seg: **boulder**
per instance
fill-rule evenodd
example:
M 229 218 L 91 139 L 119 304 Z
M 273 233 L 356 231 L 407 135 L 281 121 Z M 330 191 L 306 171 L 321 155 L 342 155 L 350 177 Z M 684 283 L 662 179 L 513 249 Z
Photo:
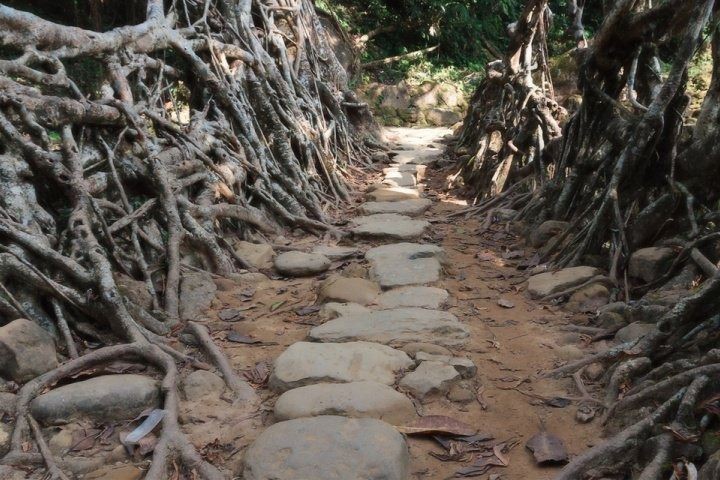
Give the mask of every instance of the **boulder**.
M 351 230 L 352 234 L 358 237 L 365 238 L 375 238 L 401 240 L 412 240 L 421 237 L 429 226 L 429 222 L 412 218 L 407 216 L 391 213 L 355 217 L 351 222 L 352 224 Z
M 260 269 L 268 269 L 272 267 L 272 264 L 275 253 L 272 246 L 268 244 L 259 244 L 242 241 L 235 242 L 234 248 L 237 255 L 253 267 Z
M 332 275 L 321 284 L 319 292 L 319 300 L 323 302 L 353 303 L 361 305 L 367 305 L 374 302 L 381 291 L 379 285 L 375 282 L 361 278 Z
M 203 315 L 210 307 L 215 297 L 217 291 L 217 287 L 210 273 L 201 271 L 194 271 L 183 274 L 180 284 L 179 310 L 182 319 L 191 320 L 196 320 Z
M 281 421 L 297 418 L 325 415 L 337 415 L 358 418 L 376 418 L 396 425 L 405 423 L 413 419 L 417 416 L 414 406 L 408 398 L 391 387 L 377 382 L 352 382 L 343 384 L 330 384 L 326 383 L 306 386 L 287 391 L 280 396 L 276 402 L 274 412 L 276 420 Z
M 393 202 L 416 199 L 420 198 L 420 194 L 419 190 L 415 188 L 397 187 L 384 186 L 373 190 L 366 194 L 367 199 L 374 202 Z
M 381 294 L 377 300 L 378 306 L 383 309 L 390 309 L 402 307 L 415 307 L 431 309 L 438 309 L 445 305 L 449 297 L 449 293 L 444 289 L 434 287 L 418 286 L 407 286 L 390 290 Z
M 0 377 L 20 383 L 24 383 L 57 367 L 58 365 L 54 340 L 51 335 L 34 322 L 26 319 L 17 319 L 0 328 Z
M 129 299 L 133 303 L 148 311 L 153 310 L 153 300 L 152 296 L 148 290 L 147 285 L 144 281 L 136 280 L 122 273 L 115 273 L 114 276 L 115 282 L 121 294 Z
M 454 125 L 454 124 L 462 120 L 462 115 L 458 112 L 453 110 L 438 108 L 433 108 L 425 112 L 425 119 L 428 124 L 438 126 Z
M 427 244 L 403 243 L 398 243 L 373 248 L 366 253 L 365 258 L 371 263 L 370 278 L 378 281 L 381 287 L 388 288 L 412 285 L 422 285 L 438 281 L 442 270 L 441 261 L 444 257 L 444 250 L 439 246 Z
M 447 393 L 452 385 L 461 379 L 460 374 L 451 366 L 441 362 L 425 361 L 420 364 L 414 371 L 407 374 L 399 383 L 399 387 L 408 392 L 420 400 L 424 400 L 433 395 L 443 395 Z
M 77 419 L 87 419 L 101 423 L 132 419 L 147 409 L 159 407 L 160 393 L 158 382 L 152 378 L 143 375 L 125 374 L 101 376 L 61 386 L 37 397 L 31 403 L 31 413 L 40 423 L 53 425 L 64 424 Z
M 219 397 L 225 389 L 225 381 L 217 375 L 211 372 L 203 370 L 196 370 L 189 374 L 182 382 L 182 389 L 186 399 L 190 401 L 198 400 L 207 397 Z
M 467 379 L 474 377 L 477 373 L 477 367 L 471 359 L 463 357 L 457 357 L 450 355 L 442 355 L 423 352 L 418 352 L 414 357 L 417 363 L 429 361 L 430 362 L 440 362 L 451 366 L 460 374 L 462 378 Z
M 409 456 L 404 438 L 395 428 L 379 420 L 368 418 L 355 419 L 336 416 L 319 416 L 319 417 L 296 419 L 278 423 L 265 430 L 248 449 L 245 456 L 244 480 L 407 480 Z
M 628 273 L 630 277 L 641 279 L 645 282 L 651 282 L 658 279 L 666 273 L 676 256 L 674 250 L 668 247 L 649 247 L 637 250 L 631 254 L 628 266 Z
M 416 199 L 387 202 L 367 202 L 360 206 L 360 211 L 367 215 L 389 213 L 393 213 L 405 215 L 412 217 L 421 215 L 431 207 L 432 201 L 425 198 L 420 198 Z
M 600 283 L 594 283 L 576 291 L 570 297 L 566 305 L 567 309 L 574 312 L 581 313 L 595 312 L 601 307 L 609 302 L 610 294 L 609 289 Z
M 393 345 L 400 345 L 413 342 L 431 342 L 449 347 L 456 347 L 464 345 L 469 337 L 469 329 L 454 316 L 448 312 L 416 308 L 398 308 L 400 309 L 372 311 L 366 314 L 356 314 L 343 316 L 311 329 L 308 335 L 309 340 L 324 342 L 340 342 L 367 341 Z
M 615 336 L 615 340 L 620 343 L 624 343 L 634 341 L 652 332 L 656 331 L 657 328 L 655 324 L 634 322 L 620 329 Z
M 539 225 L 537 228 L 533 229 L 529 236 L 528 241 L 529 245 L 535 248 L 539 248 L 546 244 L 555 236 L 563 232 L 569 227 L 569 223 L 564 221 L 548 220 Z
M 319 254 L 323 255 L 332 261 L 337 261 L 346 259 L 354 256 L 358 254 L 359 250 L 354 247 L 348 247 L 325 245 L 319 245 L 313 248 L 313 253 Z
M 396 373 L 412 366 L 414 362 L 403 352 L 378 343 L 360 342 L 342 343 L 344 344 L 299 342 L 292 345 L 275 360 L 274 369 L 269 381 L 270 388 L 280 393 L 298 387 L 319 383 L 343 383 L 361 381 L 373 381 L 389 385 L 394 384 Z
M 290 277 L 299 277 L 315 275 L 326 271 L 331 267 L 331 262 L 329 258 L 321 254 L 296 251 L 290 251 L 279 254 L 275 257 L 274 264 L 276 270 L 281 274 Z
M 559 271 L 543 273 L 531 276 L 528 281 L 528 292 L 532 298 L 540 298 L 557 293 L 582 284 L 601 273 L 597 268 L 585 266 L 579 266 L 559 270 Z

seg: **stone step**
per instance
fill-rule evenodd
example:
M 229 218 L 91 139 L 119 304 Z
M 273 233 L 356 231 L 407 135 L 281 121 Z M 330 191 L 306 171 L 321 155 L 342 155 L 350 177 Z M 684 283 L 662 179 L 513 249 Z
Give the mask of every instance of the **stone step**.
M 343 260 L 354 256 L 358 254 L 359 250 L 354 247 L 349 247 L 326 245 L 318 245 L 313 248 L 313 253 L 323 255 L 332 261 Z
M 395 187 L 415 187 L 418 182 L 416 177 L 413 173 L 409 172 L 403 172 L 398 171 L 394 172 L 390 172 L 386 173 L 383 180 L 383 184 Z
M 353 235 L 363 238 L 375 238 L 399 240 L 412 240 L 421 237 L 430 224 L 424 220 L 419 220 L 406 216 L 393 213 L 386 213 L 357 217 L 351 220 L 351 231 Z
M 391 309 L 405 307 L 415 307 L 439 310 L 447 301 L 449 297 L 449 293 L 443 289 L 434 287 L 418 286 L 407 286 L 390 290 L 385 292 L 379 296 L 376 302 L 379 308 L 384 309 Z
M 426 165 L 404 164 L 405 165 L 397 164 L 391 164 L 390 166 L 383 169 L 383 174 L 386 175 L 397 172 L 402 173 L 409 173 L 413 174 L 418 182 L 421 182 L 425 177 L 427 167 Z
M 459 347 L 466 343 L 469 336 L 469 329 L 452 314 L 448 312 L 418 308 L 399 308 L 390 310 L 380 310 L 364 313 L 344 315 L 311 329 L 308 335 L 309 340 L 324 342 L 348 342 L 363 341 L 376 342 L 388 345 L 399 345 L 416 342 L 430 342 L 448 347 Z
M 423 149 L 400 151 L 397 155 L 391 158 L 391 162 L 403 165 L 404 164 L 427 165 L 439 158 L 442 154 L 443 150 L 436 148 L 427 148 Z
M 368 342 L 326 343 L 299 342 L 292 345 L 277 358 L 274 364 L 274 369 L 269 381 L 270 389 L 280 392 L 303 386 L 320 383 L 343 383 L 359 381 L 373 381 L 389 385 L 395 384 L 396 372 L 410 368 L 414 363 L 406 353 L 381 344 Z
M 366 252 L 365 258 L 369 261 L 371 266 L 370 273 L 371 278 L 379 283 L 381 287 L 386 288 L 413 285 L 421 285 L 439 281 L 442 268 L 440 259 L 444 259 L 444 250 L 439 246 L 428 244 L 404 243 L 398 243 L 373 248 Z
M 417 188 L 397 187 L 383 186 L 385 187 L 376 188 L 366 193 L 366 199 L 371 201 L 380 202 L 390 202 L 416 199 L 420 198 L 420 193 Z
M 360 211 L 365 214 L 372 215 L 372 214 L 393 213 L 407 215 L 412 217 L 421 215 L 431 207 L 432 201 L 425 198 L 388 202 L 367 202 L 360 206 Z
M 318 417 L 290 420 L 273 425 L 263 432 L 248 449 L 245 455 L 244 479 L 249 480 L 407 480 L 409 455 L 405 439 L 393 426 L 379 420 L 367 418 L 356 419 L 337 416 L 318 416 Z
M 337 415 L 356 418 L 376 418 L 395 425 L 404 424 L 416 418 L 417 414 L 414 406 L 411 400 L 403 394 L 384 384 L 376 382 L 352 382 L 343 384 L 335 384 L 327 383 L 311 385 L 290 390 L 282 394 L 277 400 L 274 407 L 275 420 L 280 421 L 324 415 Z

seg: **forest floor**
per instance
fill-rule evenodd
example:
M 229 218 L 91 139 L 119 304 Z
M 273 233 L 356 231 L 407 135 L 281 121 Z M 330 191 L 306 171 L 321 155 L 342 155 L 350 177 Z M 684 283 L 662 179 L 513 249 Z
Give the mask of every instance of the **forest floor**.
M 571 313 L 558 306 L 530 299 L 525 290 L 528 276 L 542 267 L 527 267 L 535 254 L 508 224 L 464 215 L 467 203 L 444 187 L 455 166 L 441 157 L 450 130 L 392 128 L 385 131 L 392 150 L 398 154 L 357 179 L 355 203 L 337 214 L 335 225 L 342 231 L 353 231 L 355 219 L 368 212 L 367 198 L 397 191 L 431 200 L 425 211 L 405 221 L 424 227 L 404 240 L 390 239 L 384 234 L 311 236 L 298 230 L 272 240 L 276 266 L 285 251 L 310 252 L 320 245 L 347 247 L 354 251 L 346 258 L 334 259 L 324 272 L 296 278 L 280 275 L 270 266 L 257 273 L 241 273 L 228 278 L 214 277 L 214 298 L 200 320 L 231 361 L 231 365 L 254 385 L 261 399 L 259 410 L 233 402 L 220 379 L 211 374 L 198 375 L 188 367 L 182 370 L 181 426 L 205 458 L 246 480 L 274 478 L 314 478 L 372 479 L 379 478 L 446 479 L 473 465 L 478 478 L 497 480 L 553 479 L 561 465 L 539 466 L 525 444 L 539 432 L 546 431 L 545 439 L 560 439 L 572 458 L 600 440 L 599 419 L 583 424 L 576 420 L 578 390 L 573 379 L 544 379 L 542 373 L 608 344 L 591 341 L 567 326 L 588 324 L 589 315 Z M 93 479 L 138 480 L 150 457 L 128 458 L 117 437 L 128 425 L 104 431 L 97 425 L 71 424 L 47 432 L 51 448 L 60 460 L 75 464 L 73 471 Z M 406 320 L 391 318 L 363 327 L 368 317 L 394 311 L 378 304 L 383 295 L 365 300 L 366 305 L 325 306 L 319 292 L 340 277 L 366 283 L 337 293 L 329 300 L 357 297 L 368 284 L 379 291 L 381 265 L 365 257 L 368 251 L 403 241 L 434 251 L 387 259 L 393 266 L 384 274 L 394 281 L 403 269 L 412 268 L 419 278 L 404 279 L 408 289 L 420 288 L 393 307 L 396 314 L 410 319 L 395 331 L 389 322 Z M 357 391 L 304 391 L 283 408 L 289 421 L 278 421 L 275 409 L 280 394 L 308 384 L 369 381 L 383 398 L 400 397 L 381 405 L 372 392 L 363 400 Z M 333 415 L 330 425 L 315 423 L 301 413 L 313 410 L 320 413 L 378 417 L 387 422 L 361 423 Z M 439 357 L 424 358 L 430 372 L 428 378 L 418 378 L 421 352 L 469 359 L 478 369 L 453 370 L 453 360 Z M 190 355 L 198 355 L 192 338 L 178 333 L 173 346 Z M 460 428 L 478 432 L 471 442 L 447 443 Z M 387 187 L 392 176 L 421 182 L 417 188 Z M 108 465 L 90 473 L 89 460 L 104 453 Z M 441 435 L 429 435 L 421 417 L 432 418 Z M 301 351 L 340 344 L 339 351 Z M 388 367 L 389 358 L 400 359 L 401 367 Z M 431 297 L 440 292 L 443 299 L 434 307 Z M 407 166 L 387 167 L 402 157 Z M 586 378 L 585 386 L 592 393 L 596 387 Z M 439 278 L 430 278 L 436 261 Z M 400 436 L 390 422 L 402 432 L 422 434 Z M 413 169 L 413 178 L 397 174 Z M 463 422 L 460 426 L 448 424 L 448 418 Z M 344 352 L 358 348 L 350 360 Z M 371 345 L 384 351 L 367 352 Z
M 462 384 L 473 393 L 460 401 L 451 401 L 444 395 L 432 395 L 423 402 L 414 402 L 423 415 L 445 415 L 464 422 L 493 437 L 495 444 L 516 443 L 506 456 L 507 466 L 494 468 L 479 478 L 497 474 L 506 480 L 551 479 L 557 473 L 558 467 L 538 467 L 524 444 L 544 427 L 562 440 L 572 457 L 599 441 L 598 421 L 581 425 L 575 418 L 577 405 L 550 406 L 540 398 L 579 397 L 572 379 L 540 379 L 539 374 L 590 351 L 581 335 L 563 330 L 566 325 L 585 323 L 588 316 L 569 313 L 558 307 L 530 300 L 523 289 L 528 273 L 517 268 L 533 256 L 534 250 L 524 247 L 521 239 L 500 222 L 481 232 L 485 218 L 448 217 L 466 207 L 466 201 L 445 191 L 446 176 L 452 173 L 452 167 L 440 168 L 435 160 L 427 167 L 424 196 L 434 201 L 423 217 L 432 224 L 419 242 L 441 245 L 447 256 L 441 279 L 432 285 L 449 291 L 450 299 L 445 308 L 469 328 L 470 336 L 465 345 L 452 349 L 453 355 L 470 358 L 477 367 L 477 375 Z M 305 340 L 311 327 L 321 322 L 316 312 L 300 316 L 295 312 L 318 303 L 319 284 L 335 271 L 347 276 L 367 276 L 368 266 L 361 254 L 352 259 L 334 262 L 329 272 L 313 277 L 288 279 L 275 277 L 258 281 L 251 275 L 247 281 L 222 282 L 206 324 L 232 360 L 236 370 L 263 374 L 290 345 Z M 473 454 L 464 455 L 461 461 L 443 461 L 430 454 L 446 451 L 431 437 L 407 437 L 410 455 L 409 478 L 443 479 L 451 477 L 462 467 L 474 463 Z M 387 129 L 388 140 L 398 149 L 422 150 L 427 147 L 440 147 L 449 129 Z M 234 443 L 236 451 L 251 443 L 263 428 L 273 423 L 272 406 L 278 396 L 262 384 L 259 389 L 264 401 L 263 413 L 252 426 L 246 425 L 241 438 L 223 440 Z M 299 235 L 275 242 L 276 250 L 311 250 L 322 238 Z M 352 246 L 363 252 L 386 241 L 345 239 L 340 244 Z M 217 315 L 229 308 L 243 312 L 244 320 L 232 323 L 221 321 Z M 226 341 L 227 335 L 231 330 L 263 343 L 251 345 Z M 215 439 L 217 427 L 203 428 L 206 436 L 195 439 L 197 444 L 211 444 Z M 369 172 L 360 193 L 383 179 L 380 172 Z M 358 215 L 357 208 L 363 201 L 362 196 L 341 218 L 349 219 Z M 498 300 L 506 300 L 511 308 L 500 306 Z

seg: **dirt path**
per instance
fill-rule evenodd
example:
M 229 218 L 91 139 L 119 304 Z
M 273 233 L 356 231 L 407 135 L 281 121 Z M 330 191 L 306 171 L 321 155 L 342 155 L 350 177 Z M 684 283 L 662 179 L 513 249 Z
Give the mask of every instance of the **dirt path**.
M 445 174 L 434 161 L 446 129 L 389 129 L 388 136 L 403 149 L 395 160 L 424 159 L 419 163 L 429 163 L 422 195 L 433 202 L 427 211 L 412 221 L 430 221 L 424 233 L 406 242 L 443 247 L 441 279 L 426 284 L 449 293 L 449 299 L 437 315 L 454 314 L 462 328 L 449 324 L 456 337 L 450 338 L 444 329 L 406 333 L 376 331 L 388 327 L 380 321 L 364 327 L 368 312 L 385 312 L 372 300 L 352 323 L 351 333 L 341 319 L 353 313 L 341 312 L 339 320 L 326 310 L 319 311 L 319 289 L 340 272 L 344 278 L 366 278 L 383 283 L 377 272 L 383 267 L 364 256 L 375 247 L 401 242 L 376 232 L 359 234 L 340 243 L 359 252 L 345 259 L 333 260 L 328 272 L 300 279 L 249 274 L 218 282 L 219 289 L 208 324 L 215 338 L 228 353 L 235 367 L 255 380 L 264 402 L 262 414 L 235 422 L 232 431 L 224 431 L 218 444 L 234 443 L 232 455 L 222 455 L 238 469 L 244 460 L 246 478 L 276 478 L 269 475 L 287 475 L 279 478 L 329 478 L 328 464 L 338 463 L 337 468 L 380 469 L 372 474 L 336 478 L 393 478 L 393 472 L 406 471 L 408 478 L 443 479 L 474 462 L 472 451 L 458 460 L 441 460 L 431 454 L 447 453 L 432 437 L 406 436 L 409 458 L 393 452 L 397 438 L 382 428 L 386 422 L 327 425 L 303 418 L 278 423 L 273 409 L 279 394 L 338 375 L 355 376 L 342 381 L 381 381 L 376 369 L 371 379 L 357 373 L 369 357 L 364 356 L 346 372 L 338 373 L 344 360 L 334 353 L 296 352 L 297 346 L 305 346 L 310 334 L 312 349 L 341 344 L 346 351 L 359 340 L 391 345 L 401 356 L 411 339 L 448 347 L 454 356 L 469 358 L 477 367 L 477 374 L 468 379 L 456 378 L 438 392 L 422 395 L 401 378 L 420 361 L 396 371 L 390 385 L 412 399 L 419 415 L 444 415 L 463 421 L 494 438 L 482 445 L 517 444 L 506 453 L 507 467 L 495 467 L 477 478 L 528 479 L 552 479 L 558 467 L 538 468 L 524 445 L 543 425 L 563 441 L 571 455 L 580 453 L 599 438 L 596 422 L 581 425 L 575 418 L 577 404 L 550 406 L 540 398 L 578 397 L 573 381 L 539 379 L 538 374 L 583 353 L 582 336 L 562 330 L 573 315 L 528 299 L 523 289 L 527 274 L 515 267 L 533 254 L 518 243 L 519 239 L 500 222 L 481 233 L 483 220 L 456 215 L 466 203 L 442 192 Z M 304 388 L 298 396 L 303 408 L 318 411 L 318 401 L 327 412 L 350 416 L 365 416 L 348 412 L 347 400 L 339 407 L 336 393 Z M 309 252 L 319 244 L 332 245 L 332 238 L 297 237 L 276 240 L 275 251 L 296 250 Z M 398 423 L 398 405 L 369 415 Z M 343 445 L 358 452 L 358 462 L 343 463 Z M 195 437 L 197 443 L 210 443 L 217 430 L 209 428 Z M 397 171 L 411 170 L 409 166 L 385 172 L 385 179 L 408 180 Z M 303 362 L 321 355 L 324 366 L 308 366 Z M 378 228 L 396 231 L 399 227 L 396 218 Z M 242 319 L 223 322 L 233 310 Z M 368 183 L 383 181 L 383 175 L 369 176 Z M 212 414 L 200 424 L 213 425 Z M 361 216 L 357 207 L 346 215 Z M 385 385 L 379 385 L 379 394 L 385 395 Z M 372 462 L 388 463 L 380 468 Z M 331 439 L 331 445 L 317 438 Z M 261 343 L 247 345 L 248 339 Z M 234 331 L 235 342 L 227 335 Z M 425 265 L 417 271 L 428 272 Z M 355 228 L 352 222 L 344 228 Z

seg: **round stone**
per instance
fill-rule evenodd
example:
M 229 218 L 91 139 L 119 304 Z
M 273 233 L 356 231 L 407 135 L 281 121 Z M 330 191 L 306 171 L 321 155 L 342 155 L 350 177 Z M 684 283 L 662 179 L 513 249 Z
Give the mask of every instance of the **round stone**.
M 275 258 L 274 264 L 276 269 L 280 274 L 292 277 L 300 277 L 313 275 L 327 271 L 331 265 L 331 261 L 326 256 L 316 253 L 309 253 L 297 251 L 283 252 Z

